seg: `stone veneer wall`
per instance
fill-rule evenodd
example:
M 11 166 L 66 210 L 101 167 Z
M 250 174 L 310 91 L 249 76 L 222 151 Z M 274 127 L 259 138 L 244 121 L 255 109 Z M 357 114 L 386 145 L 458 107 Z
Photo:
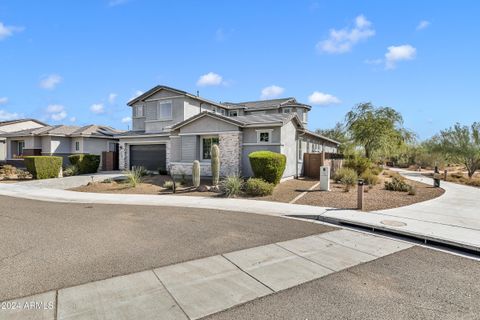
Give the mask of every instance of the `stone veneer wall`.
M 220 160 L 220 175 L 225 176 L 237 174 L 241 176 L 242 150 L 242 132 L 234 133 L 220 133 L 219 136 Z M 172 172 L 176 174 L 184 173 L 190 176 L 192 172 L 193 160 L 192 163 L 184 162 L 170 162 Z M 211 176 L 211 165 L 210 161 L 202 161 L 200 167 L 201 176 Z

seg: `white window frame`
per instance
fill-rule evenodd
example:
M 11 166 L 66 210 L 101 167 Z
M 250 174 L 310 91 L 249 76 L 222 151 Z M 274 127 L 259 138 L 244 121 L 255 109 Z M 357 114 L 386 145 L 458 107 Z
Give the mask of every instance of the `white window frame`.
M 302 119 L 304 123 L 307 123 L 307 111 L 304 110 L 302 115 Z
M 80 151 L 80 142 L 79 141 L 75 141 L 75 151 Z
M 288 107 L 289 108 L 283 108 L 282 112 L 285 113 L 291 113 L 292 112 L 292 108 Z
M 271 144 L 272 142 L 272 135 L 273 129 L 262 129 L 260 130 L 256 130 L 257 136 L 257 143 L 260 144 Z M 262 141 L 261 142 L 260 137 L 262 133 L 267 133 L 268 135 L 268 141 Z
M 157 103 L 157 120 L 164 121 L 168 121 L 173 119 L 173 105 L 172 100 L 162 100 Z M 169 117 L 161 117 L 161 113 L 162 105 L 166 105 L 164 104 L 170 104 L 170 113 Z
M 230 111 L 229 112 L 229 116 L 233 117 L 237 117 L 238 115 L 238 110 L 232 110 Z
M 135 118 L 138 118 L 145 117 L 145 107 L 142 103 L 142 105 L 137 105 L 135 106 L 135 110 L 134 115 L 135 113 Z M 141 112 L 138 111 L 142 110 L 141 111 Z
M 203 140 L 206 139 L 211 139 L 215 138 L 219 140 L 219 136 L 215 135 L 208 135 L 206 136 L 200 136 L 200 160 L 203 161 L 209 161 L 212 159 L 204 159 L 203 156 Z M 219 142 L 218 143 L 219 145 Z
M 298 146 L 298 159 L 299 161 L 303 161 L 303 155 L 302 144 L 302 140 L 299 139 L 298 142 L 299 143 Z
M 17 143 L 17 150 L 18 156 L 22 156 L 25 148 L 25 141 L 23 140 L 19 140 Z M 21 148 L 21 152 L 20 150 Z

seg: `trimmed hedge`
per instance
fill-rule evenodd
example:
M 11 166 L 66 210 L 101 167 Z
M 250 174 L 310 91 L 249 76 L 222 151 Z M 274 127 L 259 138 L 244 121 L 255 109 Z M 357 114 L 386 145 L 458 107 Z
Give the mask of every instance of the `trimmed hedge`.
M 59 174 L 62 167 L 62 157 L 52 156 L 24 156 L 24 162 L 28 171 L 31 173 L 34 179 L 39 179 L 58 178 Z
M 74 155 L 70 155 L 69 157 L 69 161 L 73 166 L 77 166 L 79 174 L 97 173 L 100 163 L 100 156 L 98 155 L 86 154 L 76 154 Z
M 277 185 L 280 181 L 285 170 L 286 164 L 286 156 L 282 154 L 269 151 L 257 151 L 249 154 L 249 159 L 255 178 L 259 178 L 264 180 L 267 182 Z
M 261 179 L 255 178 L 251 178 L 246 181 L 246 182 L 244 186 L 245 190 L 245 193 L 250 196 L 265 196 L 270 195 L 272 194 L 275 187 L 275 185 L 271 183 L 269 183 Z

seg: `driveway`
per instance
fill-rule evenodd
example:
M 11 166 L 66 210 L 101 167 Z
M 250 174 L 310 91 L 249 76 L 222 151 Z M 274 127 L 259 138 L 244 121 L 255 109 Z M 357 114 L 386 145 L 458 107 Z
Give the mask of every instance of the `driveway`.
M 54 203 L 28 200 L 0 196 L 0 275 L 0 301 L 116 276 L 228 252 L 297 238 L 333 230 L 331 227 L 284 218 L 229 211 L 188 208 L 111 205 Z
M 104 172 L 81 175 L 59 178 L 46 179 L 38 180 L 32 180 L 28 181 L 18 182 L 19 185 L 24 186 L 28 186 L 40 188 L 45 188 L 65 190 L 77 187 L 88 184 L 90 182 L 96 182 L 103 181 L 107 179 L 111 179 L 119 177 L 125 175 L 119 171 L 113 171 L 111 172 Z
M 461 247 L 480 252 L 480 188 L 467 186 L 441 181 L 441 187 L 445 189 L 445 193 L 438 198 L 404 207 L 366 213 L 356 211 L 338 210 L 331 210 L 321 215 L 322 218 L 331 221 L 344 222 L 393 232 L 428 240 Z M 398 170 L 406 178 L 433 185 L 433 179 L 426 177 L 417 172 Z

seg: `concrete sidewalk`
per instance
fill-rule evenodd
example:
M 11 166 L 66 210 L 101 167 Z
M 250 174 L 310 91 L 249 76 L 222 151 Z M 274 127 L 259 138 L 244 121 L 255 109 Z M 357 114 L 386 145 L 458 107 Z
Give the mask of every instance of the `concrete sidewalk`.
M 16 299 L 1 304 L 9 307 L 0 311 L 0 319 L 158 319 L 159 315 L 164 319 L 198 319 L 206 316 L 258 298 L 308 282 L 362 263 L 368 262 L 393 253 L 410 248 L 411 244 L 386 238 L 348 230 L 338 230 L 308 237 L 262 246 L 168 266 L 49 292 L 29 297 Z
M 480 251 L 480 189 L 442 181 L 440 186 L 445 189 L 445 193 L 438 198 L 404 207 L 374 212 L 365 212 L 341 210 L 330 210 L 321 215 L 322 219 L 332 222 L 348 223 L 415 237 L 430 241 L 457 246 L 475 251 Z M 420 173 L 401 170 L 396 170 L 409 179 L 433 185 L 432 179 L 421 175 Z

